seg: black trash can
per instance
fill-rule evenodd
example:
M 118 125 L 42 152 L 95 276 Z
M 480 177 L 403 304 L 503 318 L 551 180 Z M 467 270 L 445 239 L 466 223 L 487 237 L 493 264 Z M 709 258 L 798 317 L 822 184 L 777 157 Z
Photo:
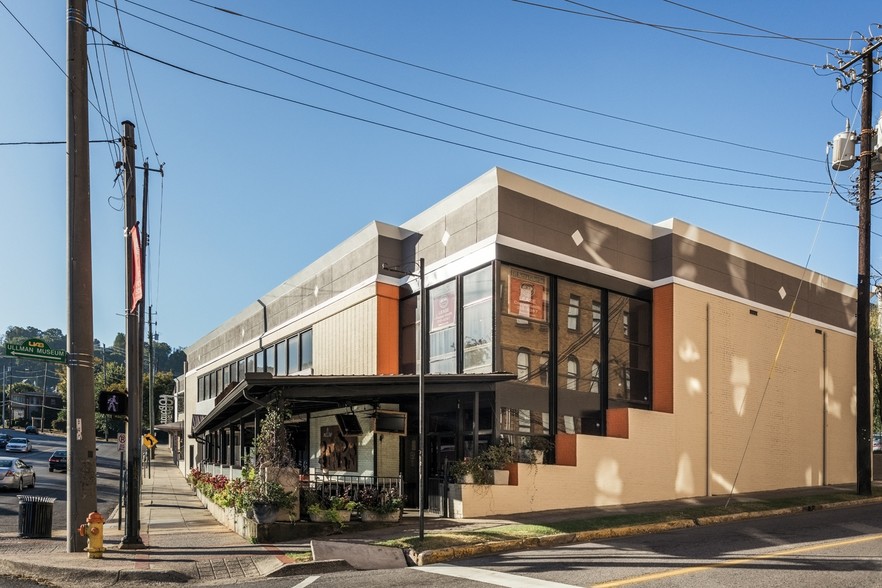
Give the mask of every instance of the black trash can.
M 33 538 L 51 538 L 52 530 L 53 506 L 55 498 L 37 496 L 19 495 L 19 536 Z

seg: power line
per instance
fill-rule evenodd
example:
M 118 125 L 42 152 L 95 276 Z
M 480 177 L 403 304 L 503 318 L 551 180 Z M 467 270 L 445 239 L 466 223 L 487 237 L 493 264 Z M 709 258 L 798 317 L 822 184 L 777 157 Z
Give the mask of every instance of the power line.
M 714 41 L 659 25 L 626 17 L 607 11 L 603 10 L 572 0 L 564 0 L 562 1 L 604 14 L 613 16 L 624 20 L 624 22 L 648 27 L 716 46 L 771 59 L 798 65 L 809 67 L 813 67 L 812 64 L 743 48 Z M 571 13 L 584 16 L 592 16 L 583 13 L 575 12 Z M 522 0 L 512 0 L 516 2 L 522 2 Z
M 365 118 L 297 100 L 204 74 L 169 62 L 131 48 L 107 37 L 98 31 L 100 35 L 117 47 L 155 62 L 188 74 L 224 85 L 296 105 L 399 132 L 432 140 L 439 142 L 501 157 L 554 169 L 592 178 L 669 195 L 677 196 L 724 206 L 798 219 L 851 227 L 852 224 L 817 219 L 801 215 L 720 201 L 688 194 L 606 177 L 591 173 L 546 163 L 442 138 Z
M 681 8 L 728 22 L 734 24 L 762 32 L 767 33 L 772 36 L 766 38 L 775 38 L 800 42 L 826 49 L 833 50 L 832 47 L 827 46 L 816 43 L 809 39 L 793 37 L 758 27 L 706 11 L 702 10 L 671 0 L 661 0 L 664 2 Z
M 171 19 L 283 58 L 401 95 L 470 115 L 528 130 L 574 141 L 663 160 L 735 173 L 810 184 L 826 185 L 825 182 L 782 176 L 703 163 L 621 147 L 562 133 L 555 132 L 477 112 L 400 90 L 297 58 L 151 8 L 151 11 Z M 538 149 L 543 149 L 491 135 L 421 115 L 330 86 L 248 57 L 120 9 L 124 14 L 190 40 L 267 68 L 315 85 L 384 107 L 437 123 L 498 140 Z M 612 166 L 639 172 L 670 177 L 684 180 L 767 190 L 798 191 L 717 181 L 663 173 L 628 167 L 601 161 L 578 158 L 593 163 Z M 577 157 L 565 153 L 550 151 L 556 154 L 570 157 Z M 130 3 L 146 9 L 147 7 L 130 0 Z M 820 190 L 807 192 L 826 193 Z
M 503 87 L 413 63 L 301 31 L 292 28 L 237 12 L 214 6 L 200 0 L 189 0 L 190 2 L 240 18 L 347 49 L 412 68 L 505 93 L 576 111 L 674 134 L 759 152 L 818 163 L 822 163 L 822 160 L 777 151 L 675 129 L 609 114 Z M 133 0 L 124 0 L 134 5 Z
M 62 74 L 68 80 L 67 73 L 36 38 L 30 31 L 15 15 L 6 5 L 4 1 L 0 0 L 0 4 L 10 15 L 13 19 L 49 59 Z M 86 92 L 85 98 L 88 104 L 98 113 L 99 117 L 113 125 L 112 121 L 109 121 L 100 108 L 93 103 Z M 76 91 L 82 93 L 82 88 L 76 87 Z

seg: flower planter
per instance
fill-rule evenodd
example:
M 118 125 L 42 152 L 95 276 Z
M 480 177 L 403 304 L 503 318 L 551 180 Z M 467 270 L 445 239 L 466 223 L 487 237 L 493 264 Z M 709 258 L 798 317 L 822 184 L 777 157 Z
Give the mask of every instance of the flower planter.
M 317 511 L 309 512 L 309 517 L 312 522 L 326 522 L 343 523 L 351 521 L 351 511 L 347 510 L 321 510 Z
M 493 484 L 498 485 L 509 485 L 509 480 L 510 472 L 507 470 L 493 470 Z
M 396 510 L 389 512 L 379 512 L 367 510 L 363 510 L 361 513 L 361 520 L 366 523 L 371 522 L 379 522 L 392 523 L 399 522 L 401 518 L 401 514 L 400 510 Z

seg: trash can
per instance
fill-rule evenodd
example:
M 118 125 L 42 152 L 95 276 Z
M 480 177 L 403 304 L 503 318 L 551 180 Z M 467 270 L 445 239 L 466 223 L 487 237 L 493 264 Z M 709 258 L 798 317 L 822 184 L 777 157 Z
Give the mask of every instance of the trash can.
M 51 538 L 52 530 L 53 506 L 55 498 L 37 496 L 19 495 L 19 536 L 33 538 Z

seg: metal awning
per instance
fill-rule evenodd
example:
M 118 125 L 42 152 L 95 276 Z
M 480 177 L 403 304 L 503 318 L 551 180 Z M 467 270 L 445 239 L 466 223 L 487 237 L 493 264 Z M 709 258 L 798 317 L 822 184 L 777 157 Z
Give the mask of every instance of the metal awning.
M 172 423 L 158 424 L 154 426 L 155 429 L 169 433 L 182 434 L 184 427 L 184 421 L 177 421 Z
M 415 400 L 419 392 L 419 375 L 339 376 L 276 376 L 265 372 L 245 373 L 244 379 L 227 387 L 217 398 L 214 408 L 197 423 L 194 416 L 191 436 L 196 436 L 236 420 L 259 405 L 267 403 L 277 394 L 284 400 L 294 404 L 298 412 L 307 412 L 345 406 L 352 403 L 397 403 L 407 400 Z M 425 376 L 425 395 L 449 393 L 492 391 L 499 382 L 508 381 L 516 378 L 515 374 L 507 373 L 485 374 L 431 374 Z

